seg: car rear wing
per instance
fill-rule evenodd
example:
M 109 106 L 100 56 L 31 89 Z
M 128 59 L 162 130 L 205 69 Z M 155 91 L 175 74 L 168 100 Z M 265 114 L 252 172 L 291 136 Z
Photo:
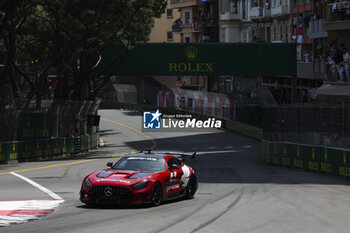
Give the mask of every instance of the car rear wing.
M 165 154 L 177 156 L 180 160 L 183 160 L 185 156 L 186 157 L 191 157 L 191 159 L 194 159 L 196 156 L 196 152 L 189 152 L 173 151 L 154 151 L 151 149 L 145 149 L 140 151 L 141 153 L 156 154 Z

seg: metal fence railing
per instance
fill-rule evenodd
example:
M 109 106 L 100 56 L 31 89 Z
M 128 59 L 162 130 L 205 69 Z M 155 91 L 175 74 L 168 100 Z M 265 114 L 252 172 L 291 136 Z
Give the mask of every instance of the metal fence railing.
M 263 108 L 263 138 L 268 141 L 283 141 L 306 144 L 330 146 L 336 146 L 344 148 L 350 148 L 350 103 L 334 104 L 314 104 L 310 103 L 305 105 L 279 106 L 271 108 Z
M 25 104 L 25 101 L 18 99 L 19 100 L 14 100 L 12 105 L 9 105 L 7 109 L 1 112 L 0 117 L 0 142 L 24 140 L 31 140 L 55 137 L 68 137 L 85 135 L 90 134 L 94 134 L 98 132 L 98 121 L 96 124 L 96 119 L 98 119 L 97 113 L 100 102 L 99 98 L 93 101 L 80 101 L 66 100 L 42 101 L 42 105 L 40 109 L 36 110 L 30 106 L 33 103 Z
M 53 136 L 58 137 L 78 136 L 88 134 L 96 133 L 98 129 L 96 125 L 89 125 L 88 118 L 92 115 L 97 115 L 98 108 L 101 101 L 98 99 L 94 101 L 82 101 L 62 100 L 58 100 L 54 101 L 51 107 L 52 116 L 53 122 Z

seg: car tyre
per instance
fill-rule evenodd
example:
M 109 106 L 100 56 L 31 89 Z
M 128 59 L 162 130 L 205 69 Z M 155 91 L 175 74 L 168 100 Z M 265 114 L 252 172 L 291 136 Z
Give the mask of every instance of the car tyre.
M 156 183 L 153 188 L 152 192 L 151 203 L 153 206 L 157 206 L 160 205 L 161 201 L 162 201 L 162 197 L 163 193 L 162 194 L 162 189 L 159 183 Z
M 196 177 L 192 176 L 189 181 L 187 187 L 185 198 L 188 199 L 193 199 L 198 187 L 198 183 Z

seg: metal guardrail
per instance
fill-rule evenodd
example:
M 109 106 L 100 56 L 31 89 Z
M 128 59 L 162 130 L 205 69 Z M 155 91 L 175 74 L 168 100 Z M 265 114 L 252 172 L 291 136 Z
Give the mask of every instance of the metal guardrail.
M 42 139 L 21 141 L 0 142 L 0 163 L 5 163 L 13 161 L 28 161 L 37 160 L 45 158 L 50 158 L 54 156 L 73 154 L 90 150 L 99 147 L 99 134 L 93 134 L 91 135 L 85 135 L 80 137 L 76 137 L 68 138 L 67 137 Z
M 268 163 L 294 168 L 298 168 L 310 171 L 320 172 L 322 173 L 350 177 L 350 150 L 348 149 L 315 145 L 299 144 L 288 142 L 272 142 L 263 140 L 263 160 Z

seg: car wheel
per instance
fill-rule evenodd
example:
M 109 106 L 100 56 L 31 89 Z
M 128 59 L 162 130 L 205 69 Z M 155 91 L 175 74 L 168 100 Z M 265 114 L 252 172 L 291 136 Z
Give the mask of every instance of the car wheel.
M 153 188 L 152 193 L 151 203 L 153 206 L 157 206 L 161 203 L 162 199 L 162 189 L 160 185 L 158 184 L 160 183 L 156 183 Z
M 193 176 L 192 176 L 189 181 L 187 186 L 186 199 L 193 199 L 198 187 L 198 183 L 195 177 Z

